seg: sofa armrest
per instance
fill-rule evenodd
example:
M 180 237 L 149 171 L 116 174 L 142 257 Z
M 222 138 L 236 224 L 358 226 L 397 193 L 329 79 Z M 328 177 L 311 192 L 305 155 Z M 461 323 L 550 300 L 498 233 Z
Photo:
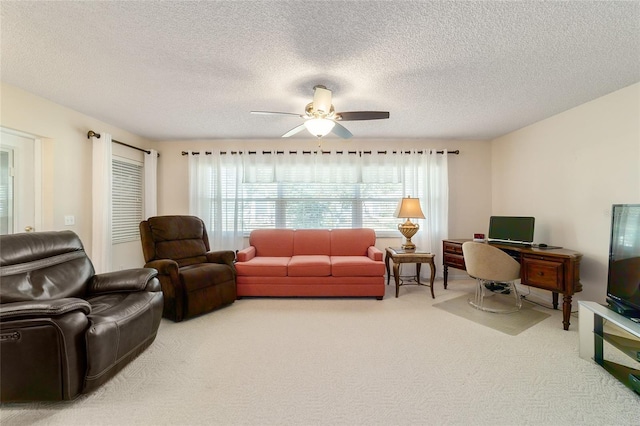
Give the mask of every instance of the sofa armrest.
M 368 257 L 375 261 L 382 261 L 383 259 L 383 252 L 376 247 L 374 246 L 370 246 L 367 253 Z
M 91 280 L 88 287 L 88 294 L 99 294 L 120 292 L 151 291 L 159 291 L 158 285 L 154 279 L 158 274 L 158 270 L 151 268 L 136 268 L 131 269 L 116 271 L 95 275 Z
M 248 261 L 255 257 L 256 255 L 256 250 L 254 246 L 251 246 L 244 249 L 238 251 L 237 256 L 237 261 L 239 262 L 243 262 Z
M 5 321 L 21 319 L 58 316 L 75 311 L 80 311 L 87 315 L 91 312 L 91 306 L 87 301 L 77 298 L 64 298 L 62 299 L 46 300 L 40 301 L 36 300 L 32 301 L 18 302 L 8 303 L 0 305 L 0 320 Z
M 152 268 L 157 270 L 158 274 L 163 275 L 170 275 L 174 274 L 177 277 L 179 267 L 177 262 L 173 260 L 169 259 L 157 259 L 159 260 L 154 260 L 145 264 L 144 267 L 147 268 Z
M 222 250 L 220 251 L 206 252 L 207 262 L 212 263 L 226 264 L 232 267 L 235 259 L 235 253 L 230 250 Z

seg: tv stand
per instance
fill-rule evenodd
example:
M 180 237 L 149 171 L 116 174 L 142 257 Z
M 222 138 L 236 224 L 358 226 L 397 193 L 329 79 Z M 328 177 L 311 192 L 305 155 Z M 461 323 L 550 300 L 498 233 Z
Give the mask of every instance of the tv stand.
M 521 246 L 491 242 L 490 244 L 506 252 L 518 261 L 521 265 L 521 283 L 528 286 L 551 291 L 553 308 L 557 310 L 559 302 L 558 294 L 563 294 L 563 330 L 568 330 L 570 323 L 572 296 L 583 289 L 580 281 L 579 268 L 582 254 L 573 250 L 563 249 L 541 249 L 533 247 Z M 447 289 L 448 267 L 452 267 L 457 269 L 466 270 L 462 248 L 463 243 L 472 240 L 466 239 L 448 239 L 443 241 L 444 288 Z
M 610 298 L 607 298 L 606 301 L 609 306 L 609 308 L 615 312 L 628 318 L 635 322 L 640 322 L 640 311 L 633 309 L 614 300 Z
M 640 325 L 626 317 L 617 313 L 611 309 L 594 302 L 586 301 L 579 301 L 579 354 L 582 359 L 592 359 L 629 388 L 640 394 Z

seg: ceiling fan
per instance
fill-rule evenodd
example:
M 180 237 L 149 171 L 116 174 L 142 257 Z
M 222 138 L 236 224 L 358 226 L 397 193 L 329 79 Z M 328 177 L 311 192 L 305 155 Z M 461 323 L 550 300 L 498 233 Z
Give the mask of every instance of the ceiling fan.
M 306 129 L 313 135 L 320 138 L 331 132 L 342 138 L 349 138 L 354 135 L 337 121 L 351 121 L 364 120 L 389 119 L 389 112 L 383 111 L 362 111 L 336 112 L 332 103 L 332 92 L 323 85 L 316 85 L 314 88 L 314 94 L 313 101 L 306 106 L 304 114 L 300 114 L 283 112 L 261 111 L 251 111 L 252 114 L 273 115 L 285 115 L 296 116 L 304 119 L 304 123 L 287 132 L 281 137 L 290 137 Z

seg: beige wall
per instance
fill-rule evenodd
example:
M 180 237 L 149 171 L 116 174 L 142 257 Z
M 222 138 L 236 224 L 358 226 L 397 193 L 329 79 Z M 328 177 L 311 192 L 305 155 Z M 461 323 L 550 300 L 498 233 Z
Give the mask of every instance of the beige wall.
M 640 83 L 638 83 L 496 139 L 492 143 L 492 215 L 530 215 L 536 218 L 535 241 L 577 250 L 584 254 L 581 266 L 581 279 L 584 289 L 576 299 L 605 302 L 611 205 L 615 203 L 640 203 Z
M 87 130 L 110 133 L 113 138 L 135 146 L 150 147 L 151 143 L 142 138 L 83 114 L 31 94 L 13 86 L 2 83 L 0 90 L 1 103 L 0 118 L 0 126 L 42 138 L 43 174 L 42 179 L 43 195 L 42 206 L 43 226 L 42 230 L 54 230 L 71 229 L 79 235 L 88 253 L 91 254 L 92 212 L 91 202 L 91 144 L 87 137 Z M 114 246 L 114 269 L 141 265 L 143 261 L 139 242 Z M 136 159 L 141 157 L 141 152 L 113 144 L 114 154 Z M 64 215 L 75 215 L 75 226 L 64 226 Z

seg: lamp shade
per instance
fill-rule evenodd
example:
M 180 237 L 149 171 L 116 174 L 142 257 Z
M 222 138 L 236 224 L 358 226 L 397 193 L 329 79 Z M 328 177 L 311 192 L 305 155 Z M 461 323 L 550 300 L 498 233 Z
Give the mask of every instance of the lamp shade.
M 319 138 L 324 136 L 330 132 L 333 128 L 335 126 L 335 122 L 332 120 L 320 118 L 315 118 L 304 121 L 304 125 L 311 134 Z
M 400 218 L 419 218 L 424 219 L 425 217 L 423 213 L 421 208 L 419 199 L 417 198 L 406 197 L 401 199 L 399 203 L 395 212 L 394 216 Z

